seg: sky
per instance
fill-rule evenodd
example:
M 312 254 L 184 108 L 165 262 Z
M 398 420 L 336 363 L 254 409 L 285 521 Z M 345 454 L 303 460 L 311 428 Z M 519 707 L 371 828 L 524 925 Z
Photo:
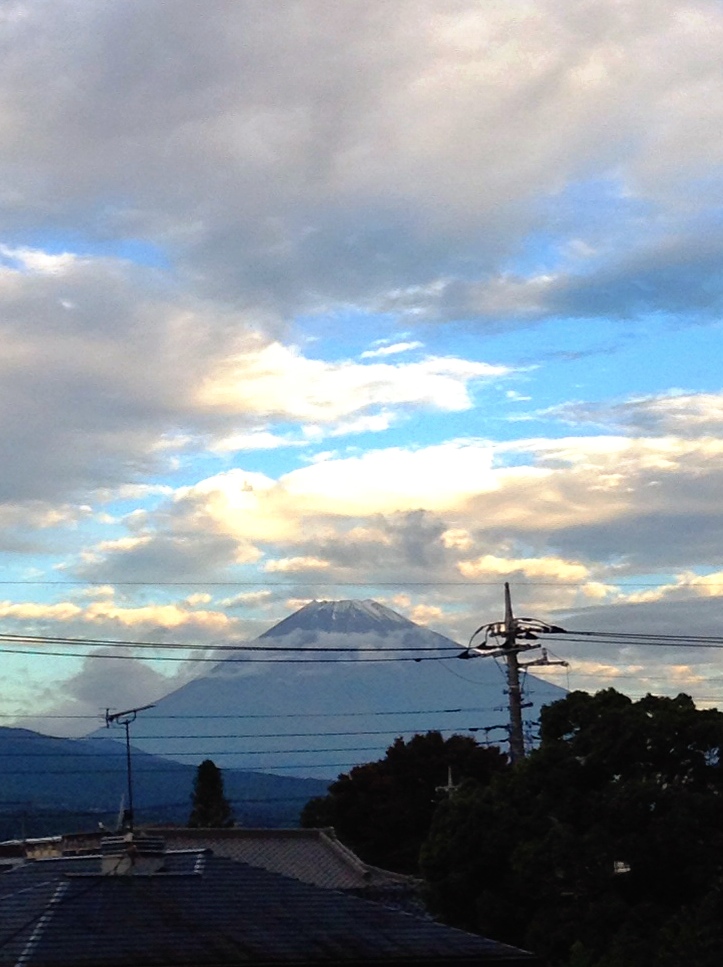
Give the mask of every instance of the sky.
M 98 639 L 97 655 L 119 654 L 106 640 L 171 642 L 206 647 L 249 640 L 311 599 L 372 598 L 464 644 L 480 624 L 502 618 L 502 582 L 510 581 L 515 609 L 573 629 L 720 636 L 723 598 L 721 308 L 723 304 L 723 9 L 717 0 L 219 0 L 5 0 L 0 6 L 0 610 L 3 633 Z M 89 714 L 152 700 L 200 672 L 190 649 L 171 662 L 126 647 L 126 660 L 12 652 L 4 645 L 0 700 L 4 725 L 50 714 Z M 546 673 L 579 688 L 618 687 L 633 695 L 687 691 L 705 705 L 723 700 L 723 654 L 716 649 L 578 644 L 555 647 L 571 666 Z

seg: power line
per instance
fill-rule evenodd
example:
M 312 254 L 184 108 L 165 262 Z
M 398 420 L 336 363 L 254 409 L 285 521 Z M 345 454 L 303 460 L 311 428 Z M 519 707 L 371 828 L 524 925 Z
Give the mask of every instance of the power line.
M 120 647 L 158 651 L 168 650 L 230 652 L 292 653 L 297 656 L 309 654 L 366 654 L 378 656 L 404 654 L 425 654 L 431 652 L 440 657 L 446 652 L 458 654 L 462 646 L 453 643 L 448 646 L 392 646 L 384 649 L 362 646 L 351 649 L 345 646 L 297 646 L 274 643 L 268 644 L 255 642 L 226 645 L 199 644 L 192 642 L 157 642 L 146 640 L 90 638 L 80 637 L 1 633 L 0 646 L 6 653 L 51 655 L 68 655 L 72 657 L 129 657 L 121 655 L 89 655 L 66 652 L 60 653 L 44 649 L 13 649 L 4 647 L 4 643 L 44 643 L 85 647 Z M 723 635 L 676 635 L 660 633 L 641 633 L 568 630 L 561 634 L 556 631 L 549 632 L 546 639 L 562 644 L 568 643 L 631 644 L 640 646 L 723 647 Z M 194 657 L 174 660 L 223 663 L 235 660 L 210 657 Z M 151 661 L 172 660 L 164 656 L 154 656 Z M 252 659 L 258 661 L 282 660 L 261 657 Z M 378 660 L 405 660 L 399 658 Z
M 324 658 L 296 658 L 290 657 L 268 658 L 230 658 L 222 659 L 206 657 L 183 658 L 183 657 L 159 655 L 146 659 L 155 662 L 182 662 L 224 664 L 230 663 L 241 664 L 277 663 L 298 664 L 331 663 L 402 662 L 442 661 L 453 660 L 456 655 L 435 655 L 415 657 L 374 657 L 356 658 L 352 657 Z M 39 649 L 16 649 L 0 647 L 0 654 L 21 654 L 25 655 L 70 658 L 121 660 L 139 661 L 136 655 L 94 653 L 62 652 Z M 303 653 L 303 650 L 297 650 L 295 654 Z
M 341 767 L 359 764 L 355 762 L 329 763 L 322 764 L 301 762 L 303 763 L 280 765 L 270 765 L 262 768 L 257 765 L 253 767 L 238 766 L 234 767 L 234 771 L 251 771 L 258 772 L 267 769 L 316 769 Z M 151 776 L 164 774 L 179 775 L 178 769 L 184 769 L 183 776 L 185 778 L 187 766 L 179 762 L 176 769 L 171 768 L 143 767 L 134 770 L 134 777 L 138 775 L 147 775 Z M 355 748 L 308 750 L 297 750 L 298 753 L 332 752 L 342 754 L 350 752 L 361 752 L 376 751 L 376 747 L 368 748 Z M 64 776 L 79 775 L 88 776 L 88 769 L 49 769 L 44 771 L 44 775 L 59 775 Z M 120 777 L 125 775 L 124 766 L 117 769 L 108 767 L 93 770 L 92 776 L 109 775 Z M 34 774 L 26 770 L 3 770 L 3 776 L 26 776 Z M 244 756 L 254 753 L 244 752 Z
M 154 662 L 162 662 L 228 664 L 273 664 L 366 663 L 444 661 L 454 660 L 458 656 L 453 654 L 439 655 L 396 656 L 382 657 L 377 651 L 367 657 L 353 657 L 353 653 L 348 657 L 311 657 L 305 658 L 297 656 L 304 653 L 303 649 L 294 651 L 296 656 L 235 658 L 184 657 L 164 655 L 155 655 L 145 659 Z M 607 640 L 595 643 L 611 646 L 624 646 L 668 648 L 673 647 L 686 651 L 698 649 L 718 650 L 723 649 L 723 640 L 700 641 L 680 639 L 680 641 L 634 640 L 615 641 Z M 0 646 L 0 653 L 47 657 L 139 661 L 138 656 L 126 654 L 86 653 L 70 651 L 58 651 L 42 649 L 19 649 Z M 573 635 L 571 638 L 552 638 L 557 644 L 590 643 L 589 639 L 578 639 Z
M 162 758 L 192 757 L 196 758 L 206 755 L 236 755 L 249 756 L 264 755 L 333 753 L 362 752 L 373 752 L 378 750 L 378 746 L 371 747 L 313 748 L 308 747 L 288 749 L 249 749 L 212 752 L 190 752 L 166 753 Z M 0 753 L 0 761 L 7 757 L 15 757 L 28 758 L 32 757 L 45 758 L 79 758 L 84 761 L 90 758 L 107 758 L 115 754 L 93 753 L 29 753 L 26 757 L 21 753 Z M 16 773 L 8 773 L 4 771 L 4 774 L 30 774 L 32 770 L 20 770 Z M 101 771 L 117 771 L 109 767 Z M 200 738 L 216 738 L 206 736 Z
M 179 741 L 203 739 L 210 740 L 291 738 L 328 738 L 362 736 L 399 736 L 401 730 L 364 730 L 358 731 L 234 734 L 174 734 L 143 736 L 134 736 L 134 740 L 149 741 L 159 739 Z M 69 750 L 67 751 L 0 751 L 0 760 L 9 757 L 71 758 L 76 757 L 83 758 L 106 757 L 116 755 L 113 751 L 97 752 L 88 752 L 80 750 Z M 433 731 L 450 732 L 459 730 L 474 732 L 480 730 L 480 726 L 449 725 L 436 727 Z M 93 736 L 83 741 L 109 741 L 102 736 Z M 239 750 L 227 750 L 213 754 L 239 754 Z M 173 756 L 182 755 L 198 755 L 205 754 L 200 752 L 186 753 L 174 753 Z M 144 750 L 148 754 L 159 754 Z
M 497 707 L 471 707 L 433 709 L 318 712 L 213 714 L 215 713 L 159 714 L 153 714 L 153 720 L 220 719 L 259 719 L 345 717 L 436 714 L 448 714 L 495 711 Z M 102 718 L 102 714 L 94 715 L 44 715 L 0 713 L 0 718 L 23 719 L 74 719 L 95 720 Z
M 636 638 L 631 636 L 630 638 L 602 638 L 593 640 L 588 637 L 582 637 L 573 633 L 566 637 L 550 635 L 548 639 L 559 645 L 572 644 L 593 644 L 623 647 L 657 647 L 676 648 L 684 650 L 707 649 L 723 649 L 723 637 L 713 637 L 706 639 L 696 639 L 682 636 L 678 639 L 665 639 L 661 640 L 656 636 Z
M 723 635 L 685 635 L 675 634 L 632 632 L 586 631 L 567 630 L 564 637 L 569 638 L 570 636 L 604 638 L 625 639 L 646 639 L 663 640 L 703 642 L 714 641 L 723 641 Z M 551 633 L 550 638 L 555 637 L 555 633 Z
M 300 581 L 266 580 L 239 580 L 215 581 L 198 578 L 185 581 L 154 580 L 150 581 L 138 580 L 66 579 L 34 579 L 0 579 L 0 586 L 96 586 L 147 587 L 297 587 Z M 304 579 L 302 583 L 309 587 L 346 587 L 365 588 L 388 587 L 435 587 L 439 586 L 456 587 L 499 587 L 499 580 L 408 580 L 397 578 L 393 580 L 346 581 L 340 580 L 316 580 Z M 590 582 L 526 580 L 523 585 L 531 587 L 559 587 L 578 589 L 586 587 Z M 626 579 L 617 583 L 617 586 L 628 588 L 659 588 L 665 581 L 634 581 Z M 719 564 L 698 565 L 696 566 L 720 569 L 723 565 Z M 706 582 L 706 586 L 715 587 L 723 586 L 723 582 Z M 690 585 L 679 585 L 683 589 Z
M 235 652 L 240 651 L 286 652 L 303 653 L 348 652 L 352 650 L 356 652 L 372 653 L 379 652 L 425 652 L 458 651 L 460 647 L 455 644 L 448 646 L 394 646 L 384 649 L 372 647 L 356 647 L 352 649 L 342 646 L 296 646 L 273 644 L 246 643 L 231 645 L 217 645 L 173 642 L 154 642 L 146 640 L 78 638 L 74 637 L 0 633 L 0 642 L 31 643 L 38 642 L 54 644 L 65 644 L 87 646 L 119 646 L 139 648 L 148 648 L 156 650 L 173 649 Z
M 174 739 L 233 739 L 318 737 L 318 736 L 331 737 L 371 735 L 392 735 L 398 733 L 396 729 L 378 730 L 342 731 L 265 733 L 197 734 L 173 734 L 137 735 L 133 738 L 137 740 Z M 84 741 L 107 741 L 106 736 L 93 736 Z M 446 731 L 460 726 L 437 726 L 434 731 Z M 4 754 L 0 752 L 0 758 Z

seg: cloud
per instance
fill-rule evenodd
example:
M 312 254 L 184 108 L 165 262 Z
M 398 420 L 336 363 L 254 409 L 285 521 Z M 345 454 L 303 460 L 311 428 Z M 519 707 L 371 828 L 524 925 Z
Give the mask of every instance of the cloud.
M 638 434 L 673 435 L 677 437 L 691 438 L 720 435 L 723 430 L 723 393 L 686 393 L 679 390 L 667 393 L 631 399 L 616 403 L 567 403 L 545 410 L 547 415 L 560 418 L 572 424 L 594 424 L 607 427 L 616 427 Z
M 86 657 L 78 671 L 64 680 L 60 699 L 56 688 L 47 696 L 47 705 L 35 719 L 32 714 L 23 716 L 22 726 L 47 734 L 58 734 L 66 736 L 82 736 L 104 725 L 104 709 L 119 710 L 152 703 L 191 680 L 199 667 L 191 664 L 175 664 L 165 674 L 150 666 L 148 662 L 134 657 L 129 651 L 115 647 L 111 649 L 97 649 Z M 117 739 L 123 734 L 109 730 L 107 737 Z M 124 657 L 111 657 L 121 653 Z
M 56 632 L 62 634 L 58 627 L 63 626 L 69 629 L 66 633 L 72 637 L 81 628 L 81 634 L 110 637 L 114 634 L 132 630 L 139 635 L 178 630 L 197 632 L 205 636 L 228 632 L 234 626 L 224 612 L 196 608 L 198 603 L 209 603 L 205 595 L 193 601 L 193 596 L 180 603 L 131 606 L 113 600 L 113 596 L 96 589 L 100 599 L 81 605 L 73 601 L 49 603 L 0 601 L 0 616 L 11 622 L 31 622 L 37 627 L 45 629 L 55 628 Z
M 169 458 L 160 443 L 167 432 L 179 428 L 193 413 L 192 389 L 214 366 L 222 348 L 217 343 L 221 331 L 209 332 L 210 309 L 186 304 L 154 284 L 154 274 L 114 259 L 70 259 L 53 272 L 8 270 L 0 278 L 1 333 L 5 350 L 0 361 L 0 453 L 5 467 L 0 485 L 0 502 L 54 502 L 107 487 L 143 482 L 142 476 L 166 467 Z M 62 307 L 61 296 L 71 294 L 74 309 Z M 244 337 L 244 321 L 239 322 L 235 340 Z M 216 313 L 213 320 L 219 331 L 225 329 Z
M 254 430 L 247 433 L 236 433 L 221 439 L 211 445 L 210 449 L 217 453 L 232 453 L 244 451 L 263 450 L 272 450 L 285 447 L 304 446 L 307 442 L 302 439 L 295 440 L 283 437 L 265 430 Z
M 722 535 L 719 511 L 722 444 L 714 437 L 632 437 L 603 435 L 555 439 L 537 438 L 500 443 L 467 439 L 428 447 L 386 448 L 348 457 L 332 457 L 273 478 L 234 468 L 177 491 L 174 498 L 142 518 L 128 537 L 89 548 L 78 572 L 111 581 L 135 575 L 145 580 L 217 578 L 240 564 L 258 562 L 266 569 L 318 570 L 321 561 L 330 581 L 353 574 L 360 584 L 426 569 L 431 577 L 445 580 L 516 575 L 518 580 L 566 583 L 592 597 L 604 599 L 610 586 L 639 569 L 687 568 L 694 562 L 716 560 Z
M 381 345 L 374 349 L 365 351 L 361 353 L 361 358 L 372 358 L 385 357 L 393 355 L 397 355 L 417 349 L 422 348 L 423 344 L 417 341 L 404 342 Z
M 665 316 L 687 320 L 717 321 L 723 304 L 723 288 L 717 270 L 723 251 L 723 236 L 718 225 L 691 228 L 682 223 L 662 237 L 656 237 L 656 226 L 649 226 L 647 236 L 618 250 L 570 260 L 561 254 L 554 271 L 525 275 L 504 269 L 480 279 L 448 278 L 388 294 L 380 308 L 424 321 L 476 320 L 482 323 L 524 326 L 556 318 L 637 320 Z
M 591 570 L 584 565 L 550 557 L 537 557 L 525 559 L 503 558 L 488 553 L 474 560 L 460 562 L 458 566 L 463 576 L 471 578 L 496 575 L 509 576 L 519 574 L 531 578 L 556 580 L 562 582 L 568 581 L 578 584 L 587 581 Z
M 509 5 L 437 0 L 277 0 L 224 0 L 89 4 L 79 0 L 11 0 L 0 12 L 5 54 L 0 65 L 0 550 L 24 562 L 9 578 L 100 581 L 127 591 L 89 596 L 38 588 L 7 602 L 5 620 L 19 626 L 169 635 L 176 630 L 201 638 L 260 630 L 290 604 L 352 583 L 391 598 L 409 580 L 407 609 L 466 641 L 483 611 L 499 612 L 499 583 L 511 574 L 521 603 L 534 612 L 575 608 L 595 621 L 651 620 L 655 607 L 663 622 L 712 620 L 720 562 L 721 400 L 709 383 L 645 396 L 654 379 L 640 379 L 636 398 L 551 406 L 561 391 L 528 381 L 534 415 L 572 424 L 563 437 L 509 438 L 519 427 L 477 401 L 480 387 L 508 388 L 523 352 L 531 360 L 599 354 L 582 336 L 591 320 L 604 320 L 604 345 L 616 347 L 615 331 L 650 331 L 664 322 L 717 324 L 722 306 L 720 222 L 723 12 L 716 0 L 660 0 L 653 18 L 645 0 L 534 0 Z M 480 344 L 479 335 L 545 324 L 545 343 L 508 335 Z M 220 596 L 209 582 L 229 580 L 249 590 Z M 563 389 L 567 397 L 601 395 L 587 384 Z M 505 440 L 484 439 L 502 424 Z M 188 582 L 176 595 L 164 582 Z
M 261 6 L 251 0 L 209 0 L 201 17 L 193 0 L 130 8 L 118 0 L 91 8 L 77 0 L 14 4 L 19 16 L 5 22 L 11 52 L 0 70 L 4 128 L 0 158 L 4 223 L 17 229 L 81 223 L 93 237 L 150 239 L 176 258 L 198 291 L 289 315 L 333 305 L 376 305 L 395 289 L 491 279 L 544 219 L 544 200 L 561 196 L 570 184 L 616 177 L 619 185 L 590 239 L 573 223 L 560 222 L 562 240 L 586 251 L 642 234 L 640 212 L 630 198 L 654 209 L 644 221 L 687 222 L 707 202 L 712 184 L 701 178 L 719 157 L 722 16 L 714 0 L 661 0 L 654 22 L 643 0 L 620 7 L 598 0 L 581 7 L 572 0 L 517 3 L 512 7 L 458 0 L 443 9 L 433 0 L 398 0 L 393 4 L 351 0 L 342 13 L 328 0 Z M 585 303 L 606 301 L 602 280 L 566 297 L 582 313 Z M 680 290 L 658 273 L 656 305 L 680 307 Z M 609 308 L 620 312 L 636 298 L 630 285 Z M 507 314 L 509 296 L 499 292 L 490 304 Z M 521 282 L 527 302 L 537 275 Z
M 200 391 L 199 404 L 212 410 L 288 419 L 311 420 L 321 424 L 330 423 L 372 407 L 397 406 L 427 406 L 446 411 L 458 411 L 472 408 L 468 386 L 474 381 L 500 378 L 510 374 L 509 367 L 451 357 L 429 357 L 419 362 L 400 364 L 373 363 L 361 365 L 350 362 L 332 363 L 306 358 L 297 351 L 276 342 L 255 351 L 229 358 Z
M 263 565 L 263 570 L 270 573 L 289 573 L 322 570 L 329 567 L 329 562 L 316 557 L 304 556 L 306 557 L 289 557 L 269 560 Z
M 390 425 L 396 412 L 425 408 L 456 412 L 472 407 L 471 390 L 480 381 L 505 377 L 510 368 L 453 357 L 429 357 L 414 363 L 330 363 L 305 357 L 299 351 L 253 333 L 245 313 L 226 311 L 180 295 L 159 282 L 155 272 L 117 259 L 53 257 L 39 250 L 23 250 L 24 268 L 8 267 L 0 273 L 0 331 L 4 349 L 0 367 L 0 452 L 5 467 L 0 484 L 0 504 L 36 506 L 35 516 L 58 514 L 57 504 L 70 497 L 129 496 L 155 474 L 171 470 L 176 456 L 208 447 L 220 453 L 310 444 L 312 432 L 276 433 L 268 422 L 311 421 L 332 436 L 382 430 Z M 64 295 L 72 295 L 72 309 L 60 305 Z

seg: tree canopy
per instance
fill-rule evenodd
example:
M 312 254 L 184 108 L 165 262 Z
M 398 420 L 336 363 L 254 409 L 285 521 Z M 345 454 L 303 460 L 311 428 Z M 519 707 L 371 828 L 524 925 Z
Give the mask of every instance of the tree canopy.
M 722 900 L 723 880 L 723 714 L 715 710 L 697 710 L 688 695 L 675 698 L 646 697 L 636 702 L 610 688 L 594 696 L 578 691 L 542 710 L 540 747 L 485 787 L 468 784 L 439 808 L 422 853 L 422 870 L 428 881 L 434 909 L 448 921 L 533 950 L 553 964 L 574 967 L 649 967 L 684 963 L 704 967 L 723 962 Z
M 226 828 L 235 824 L 231 806 L 224 794 L 224 785 L 222 773 L 211 759 L 206 759 L 199 765 L 194 781 L 192 799 L 192 808 L 188 823 L 188 827 L 219 828 Z
M 471 736 L 454 735 L 446 740 L 437 730 L 412 737 L 409 741 L 397 737 L 381 760 L 354 768 L 331 785 L 327 796 L 311 800 L 302 812 L 301 821 L 304 826 L 333 826 L 339 838 L 367 862 L 396 872 L 417 873 L 419 849 L 427 834 L 434 811 L 442 795 L 437 789 L 447 784 L 449 773 L 455 785 L 469 778 L 484 786 L 506 763 L 505 757 L 498 749 L 481 747 Z

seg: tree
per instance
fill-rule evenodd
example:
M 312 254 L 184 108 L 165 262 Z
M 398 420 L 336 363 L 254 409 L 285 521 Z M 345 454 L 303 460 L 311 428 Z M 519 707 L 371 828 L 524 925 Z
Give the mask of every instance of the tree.
M 188 823 L 188 827 L 203 828 L 225 828 L 233 826 L 234 819 L 231 807 L 224 794 L 224 786 L 222 773 L 211 759 L 206 759 L 199 766 L 194 780 L 192 800 L 192 808 Z
M 327 796 L 311 800 L 302 811 L 301 824 L 306 827 L 333 826 L 339 838 L 367 862 L 396 872 L 417 873 L 419 849 L 428 832 L 432 816 L 441 798 L 438 788 L 447 784 L 449 770 L 455 785 L 470 777 L 484 786 L 493 774 L 504 767 L 506 759 L 498 749 L 481 747 L 470 737 L 455 734 L 446 740 L 437 730 L 409 739 L 397 738 L 381 760 L 356 767 L 332 784 Z
M 719 910 L 723 875 L 723 714 L 715 710 L 697 710 L 689 697 L 661 698 L 649 695 L 636 702 L 610 688 L 594 696 L 578 691 L 542 710 L 540 748 L 484 788 L 469 786 L 439 809 L 422 852 L 422 870 L 429 883 L 433 907 L 449 923 L 479 930 L 494 938 L 527 947 L 546 957 L 550 964 L 586 967 L 647 967 L 672 962 L 666 952 L 676 948 L 679 955 L 695 941 L 708 959 L 700 963 L 723 962 L 720 928 L 706 919 L 705 910 Z M 698 963 L 688 954 L 677 962 Z M 685 913 L 695 909 L 695 920 Z

